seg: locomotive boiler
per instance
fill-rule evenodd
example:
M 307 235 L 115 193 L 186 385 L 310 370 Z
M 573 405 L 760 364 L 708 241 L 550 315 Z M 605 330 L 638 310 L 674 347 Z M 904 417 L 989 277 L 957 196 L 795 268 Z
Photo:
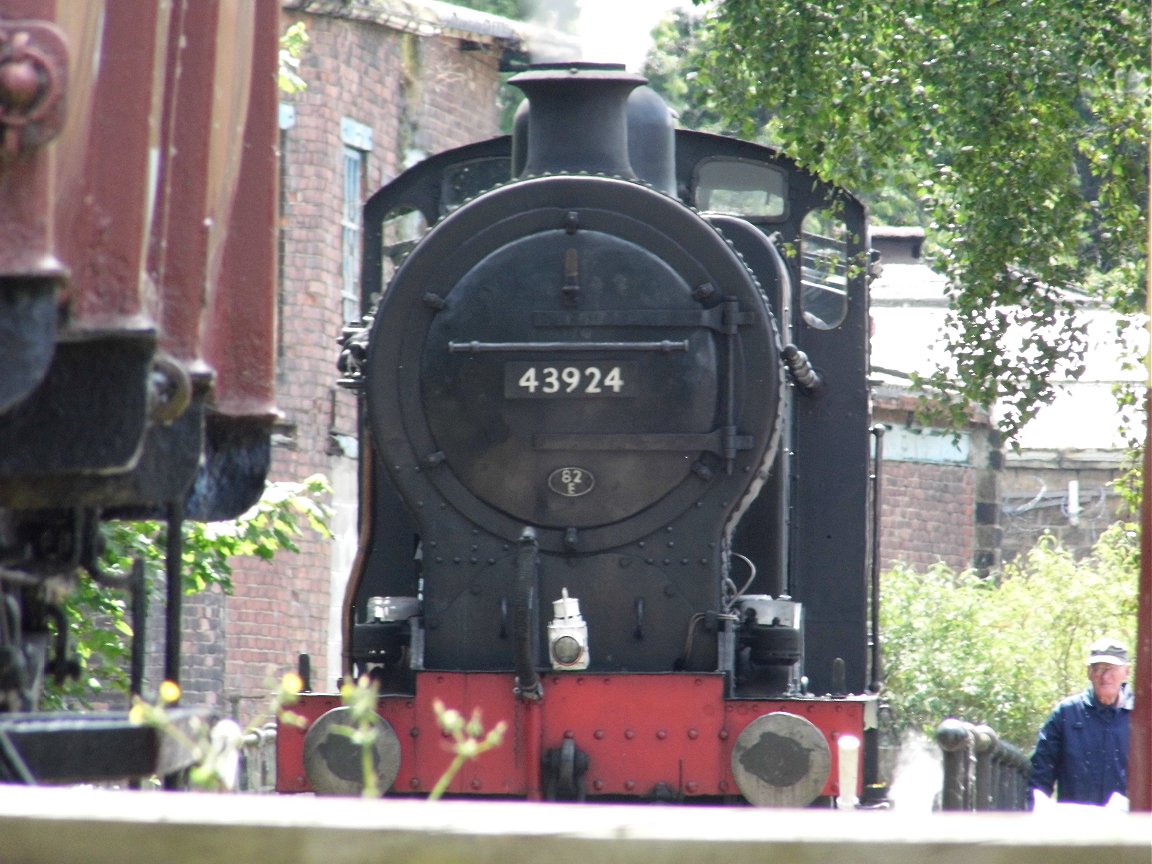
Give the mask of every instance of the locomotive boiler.
M 867 283 L 870 263 L 865 210 L 857 199 L 761 144 L 674 128 L 672 113 L 641 77 L 610 64 L 568 63 L 532 66 L 510 80 L 527 95 L 512 135 L 434 155 L 376 192 L 364 206 L 363 322 L 343 339 L 342 383 L 361 394 L 360 547 L 345 599 L 343 679 L 371 678 L 380 688 L 374 762 L 381 787 L 397 795 L 427 793 L 450 762 L 432 707 L 436 702 L 509 724 L 506 742 L 457 774 L 451 794 L 582 800 L 656 800 L 798 806 L 865 797 L 876 790 L 877 651 L 868 575 L 870 470 Z M 308 732 L 280 729 L 280 791 L 355 792 L 364 780 L 345 730 L 348 710 L 335 694 L 305 693 L 297 709 L 311 721 Z

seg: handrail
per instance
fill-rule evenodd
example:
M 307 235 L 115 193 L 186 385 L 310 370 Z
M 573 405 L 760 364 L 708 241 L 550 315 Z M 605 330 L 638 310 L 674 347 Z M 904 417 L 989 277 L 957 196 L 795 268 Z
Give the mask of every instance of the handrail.
M 263 727 L 246 729 L 239 742 L 239 761 L 236 787 L 237 791 L 245 792 L 268 793 L 274 792 L 276 785 L 276 747 L 277 727 L 275 723 L 267 723 Z
M 948 717 L 937 727 L 936 739 L 943 752 L 943 782 L 940 805 L 944 811 L 1016 811 L 1028 809 L 1028 781 L 1031 767 L 1029 757 L 1019 748 L 1001 741 L 993 729 L 986 725 L 976 725 Z

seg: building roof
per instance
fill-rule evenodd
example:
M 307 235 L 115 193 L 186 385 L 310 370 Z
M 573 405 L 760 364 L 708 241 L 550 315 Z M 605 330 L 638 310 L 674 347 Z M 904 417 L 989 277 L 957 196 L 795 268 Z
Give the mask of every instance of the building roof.
M 873 245 L 881 250 L 882 275 L 872 284 L 871 299 L 874 328 L 871 347 L 873 377 L 883 389 L 909 385 L 912 373 L 927 375 L 948 361 L 941 334 L 948 308 L 946 279 L 918 258 L 923 238 L 922 229 L 892 229 L 881 226 L 873 229 Z M 1077 450 L 1096 452 L 1126 448 L 1114 387 L 1142 383 L 1145 374 L 1142 367 L 1131 368 L 1133 336 L 1143 337 L 1144 329 L 1133 327 L 1126 340 L 1117 335 L 1118 316 L 1107 308 L 1085 305 L 1081 311 L 1089 344 L 1084 373 L 1076 380 L 1065 378 L 1054 382 L 1058 395 L 1019 435 L 1018 442 L 1024 450 L 1070 451 Z
M 580 56 L 580 47 L 575 38 L 561 32 L 436 0 L 284 0 L 283 9 L 365 22 L 424 37 L 445 36 L 494 45 L 509 50 L 531 53 L 535 59 L 571 58 Z

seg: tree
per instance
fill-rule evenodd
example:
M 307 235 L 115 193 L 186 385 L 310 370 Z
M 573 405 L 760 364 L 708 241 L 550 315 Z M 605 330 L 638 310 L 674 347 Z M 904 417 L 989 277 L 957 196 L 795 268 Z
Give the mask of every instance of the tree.
M 896 0 L 723 0 L 703 19 L 705 49 L 691 55 L 695 97 L 746 137 L 766 134 L 791 156 L 828 179 L 878 200 L 894 182 L 919 198 L 938 246 L 934 264 L 949 276 L 951 314 L 944 333 L 955 365 L 921 384 L 953 399 L 958 415 L 968 400 L 1003 410 L 1003 430 L 1010 439 L 1054 393 L 1049 382 L 1058 369 L 1078 376 L 1087 342 L 1076 308 L 1084 298 L 1104 301 L 1125 315 L 1144 307 L 1144 243 L 1147 227 L 1149 5 L 1143 0 L 960 0 L 946 3 Z
M 701 24 L 701 16 L 683 9 L 676 9 L 660 21 L 652 31 L 652 45 L 645 59 L 642 71 L 650 86 L 658 92 L 678 116 L 679 124 L 685 128 L 725 135 L 734 132 L 711 102 L 708 90 L 699 83 L 698 69 L 704 63 L 709 47 L 708 32 Z M 756 125 L 763 126 L 767 121 L 767 116 L 762 112 Z
M 956 572 L 941 563 L 922 574 L 900 566 L 882 576 L 882 633 L 889 701 L 898 731 L 920 731 L 930 734 L 949 715 L 974 723 L 988 723 L 1004 740 L 1029 750 L 1046 716 L 1060 699 L 1087 686 L 1084 651 L 1095 638 L 1112 634 L 1134 647 L 1137 615 L 1138 536 L 1134 525 L 1119 522 L 1104 533 L 1088 558 L 1078 560 L 1049 535 L 995 578 L 981 578 L 972 571 Z
M 278 87 L 281 92 L 293 94 L 305 89 L 307 85 L 298 73 L 302 56 L 310 41 L 304 22 L 296 22 L 288 27 L 280 36 L 278 62 Z
M 185 594 L 194 594 L 215 586 L 227 594 L 232 592 L 232 559 L 249 556 L 270 562 L 279 552 L 300 552 L 295 542 L 307 529 L 328 537 L 329 508 L 326 502 L 331 490 L 323 477 L 315 475 L 299 483 L 269 483 L 259 502 L 233 521 L 207 523 L 183 522 L 183 577 Z M 93 699 L 128 694 L 129 642 L 133 632 L 129 617 L 127 596 L 96 584 L 83 570 L 63 607 L 70 644 L 75 646 L 82 672 L 79 679 L 47 683 L 45 705 L 53 709 L 87 705 Z M 110 576 L 126 580 L 136 559 L 143 560 L 149 591 L 153 591 L 153 575 L 164 571 L 167 523 L 111 521 L 100 526 L 105 545 L 100 567 Z
M 671 11 L 653 30 L 653 45 L 647 54 L 642 72 L 654 88 L 677 114 L 681 126 L 695 130 L 728 135 L 752 134 L 753 139 L 769 145 L 780 146 L 773 136 L 777 125 L 766 106 L 748 107 L 756 116 L 733 119 L 722 114 L 713 94 L 699 70 L 705 66 L 712 47 L 712 32 L 698 13 L 681 8 Z M 905 191 L 907 177 L 911 175 L 909 159 L 905 157 L 884 170 L 867 195 L 871 218 L 875 223 L 894 225 L 922 225 L 928 221 L 914 194 Z

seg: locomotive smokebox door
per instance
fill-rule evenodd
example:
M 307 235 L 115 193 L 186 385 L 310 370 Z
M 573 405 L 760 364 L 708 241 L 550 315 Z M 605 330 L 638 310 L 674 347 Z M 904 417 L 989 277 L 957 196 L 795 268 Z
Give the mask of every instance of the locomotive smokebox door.
M 777 437 L 781 376 L 775 327 L 756 281 L 717 231 L 676 200 L 630 181 L 584 176 L 535 178 L 508 184 L 458 209 L 433 230 L 403 265 L 381 304 L 372 340 L 368 395 L 371 423 L 402 490 L 407 483 L 405 465 L 425 466 L 414 487 L 430 481 L 454 509 L 498 536 L 512 540 L 524 524 L 542 528 L 541 549 L 562 551 L 578 531 L 581 552 L 611 548 L 660 528 L 696 503 L 710 477 L 730 477 L 745 490 L 761 476 Z M 744 492 L 733 491 L 730 507 Z
M 486 256 L 452 289 L 447 307 L 432 321 L 422 360 L 423 402 L 429 428 L 452 471 L 475 496 L 493 508 L 529 525 L 583 528 L 626 520 L 682 484 L 714 429 L 721 363 L 715 338 L 703 327 L 656 327 L 648 323 L 662 315 L 699 314 L 690 284 L 639 245 L 595 230 L 570 235 L 560 228 L 523 238 Z M 579 306 L 566 302 L 564 278 L 579 281 Z

